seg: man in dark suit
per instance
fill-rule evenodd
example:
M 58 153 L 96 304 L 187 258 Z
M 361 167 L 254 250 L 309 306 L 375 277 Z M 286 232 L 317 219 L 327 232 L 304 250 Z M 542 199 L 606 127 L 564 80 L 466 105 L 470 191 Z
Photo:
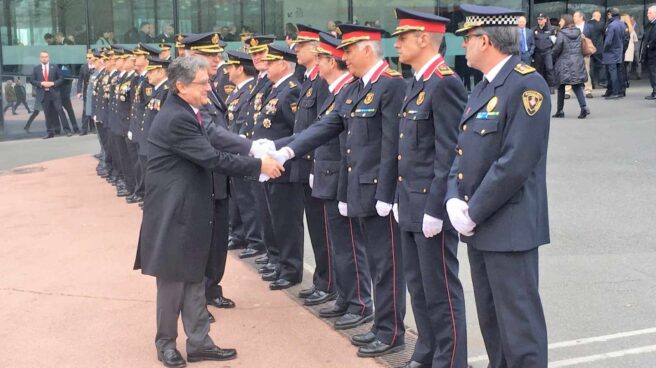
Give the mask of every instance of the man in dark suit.
M 143 22 L 140 27 L 140 29 L 138 32 L 138 42 L 143 43 L 153 43 L 154 39 L 151 35 L 152 31 L 152 24 L 148 22 Z
M 87 91 L 89 83 L 89 79 L 94 70 L 93 64 L 94 58 L 93 52 L 90 48 L 86 55 L 87 62 L 81 66 L 78 77 L 78 80 L 76 86 L 78 98 L 82 98 L 83 102 L 83 109 L 80 133 L 80 135 L 84 135 L 88 134 L 90 125 L 90 117 L 87 112 L 87 100 L 92 97 L 88 95 Z
M 439 50 L 449 19 L 425 13 L 396 8 L 396 16 L 401 22 L 392 36 L 399 35 L 395 46 L 398 50 L 400 62 L 411 66 L 416 73 L 408 86 L 400 113 L 399 129 L 398 174 L 404 179 L 397 184 L 394 214 L 400 227 L 403 249 L 404 271 L 418 332 L 418 337 L 411 360 L 406 364 L 406 368 L 425 367 L 467 367 L 467 335 L 463 289 L 458 276 L 459 264 L 457 257 L 458 235 L 448 220 L 444 202 L 450 168 L 453 163 L 459 124 L 468 95 L 460 78 L 448 67 Z
M 656 5 L 648 7 L 647 16 L 649 23 L 645 29 L 641 49 L 640 57 L 643 64 L 647 69 L 652 90 L 651 94 L 644 98 L 648 100 L 656 100 Z
M 608 99 L 618 99 L 624 97 L 625 84 L 623 71 L 624 49 L 623 45 L 626 25 L 621 21 L 619 9 L 615 8 L 609 8 L 607 12 L 608 22 L 603 48 L 602 61 L 606 67 L 607 87 L 606 93 L 602 96 Z
M 42 105 L 46 120 L 47 135 L 43 139 L 53 138 L 55 134 L 60 132 L 59 112 L 61 109 L 61 102 L 58 89 L 64 82 L 63 76 L 59 68 L 55 65 L 49 62 L 49 54 L 45 51 L 41 51 L 39 56 L 41 64 L 36 66 L 33 70 L 30 82 L 36 89 L 36 98 Z M 67 136 L 71 136 L 71 132 L 67 132 Z
M 590 38 L 598 51 L 590 57 L 590 71 L 593 87 L 593 88 L 606 87 L 606 76 L 605 67 L 602 62 L 604 38 L 605 24 L 602 20 L 600 11 L 594 11 L 592 14 L 591 21 L 587 22 L 590 27 Z
M 467 15 L 464 27 L 456 31 L 456 35 L 464 35 L 464 46 L 469 64 L 484 73 L 484 80 L 476 86 L 470 97 L 460 121 L 455 160 L 450 172 L 445 200 L 450 222 L 460 234 L 460 240 L 467 244 L 478 319 L 489 359 L 489 367 L 547 367 L 547 329 L 539 293 L 538 246 L 549 243 L 546 182 L 546 161 L 551 109 L 549 88 L 542 76 L 514 55 L 517 43 L 513 38 L 517 30 L 505 22 L 523 13 L 505 8 L 461 4 L 461 10 Z
M 518 20 L 518 31 L 519 37 L 518 37 L 520 56 L 521 60 L 525 63 L 530 65 L 532 62 L 535 49 L 535 43 L 533 33 L 531 30 L 526 28 L 527 21 L 525 17 L 521 16 Z
M 213 217 L 212 180 L 211 173 L 214 171 L 229 175 L 244 175 L 257 176 L 260 172 L 272 177 L 279 177 L 282 166 L 269 158 L 257 159 L 245 156 L 238 156 L 218 151 L 211 144 L 198 109 L 206 103 L 209 90 L 208 63 L 200 58 L 180 58 L 172 63 L 169 69 L 169 77 L 173 92 L 156 118 L 149 136 L 148 179 L 142 224 L 135 264 L 135 269 L 141 269 L 143 274 L 157 277 L 157 324 L 156 347 L 159 360 L 167 367 L 180 367 L 186 364 L 176 347 L 178 317 L 182 314 L 182 319 L 187 335 L 187 359 L 191 362 L 207 360 L 227 360 L 236 358 L 236 350 L 218 348 L 209 336 L 209 320 L 204 298 L 205 288 L 203 282 L 211 242 Z

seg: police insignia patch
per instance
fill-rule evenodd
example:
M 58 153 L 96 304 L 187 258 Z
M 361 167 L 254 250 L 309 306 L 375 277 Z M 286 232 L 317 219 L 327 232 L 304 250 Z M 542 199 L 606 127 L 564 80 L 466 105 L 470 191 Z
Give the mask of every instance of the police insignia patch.
M 146 86 L 145 91 L 146 96 L 151 96 L 153 91 L 152 92 L 152 87 L 147 87 Z
M 364 102 L 365 104 L 369 104 L 373 101 L 374 97 L 374 93 L 372 91 L 365 96 Z
M 416 103 L 417 105 L 421 105 L 424 101 L 425 97 L 425 92 L 423 91 L 421 91 L 418 96 L 417 99 Z
M 536 71 L 536 69 L 528 65 L 524 64 L 517 64 L 515 68 L 513 69 L 517 72 L 523 75 L 525 75 Z
M 269 129 L 271 127 L 271 123 L 270 119 L 266 118 L 265 118 L 262 123 L 263 127 L 267 129 Z
M 328 114 L 328 113 L 332 112 L 335 107 L 335 103 L 333 102 L 326 111 L 325 113 Z
M 217 45 L 219 42 L 219 37 L 218 33 L 215 33 L 211 40 L 212 44 Z
M 447 65 L 444 63 L 443 63 L 439 65 L 437 69 L 440 73 L 441 75 L 446 76 L 453 75 L 454 73 L 452 69 Z
M 493 96 L 489 101 L 486 107 L 486 111 L 489 112 L 495 111 L 494 110 L 498 102 L 498 98 L 497 96 Z
M 306 95 L 306 97 L 311 97 L 313 92 L 313 91 L 312 87 L 310 87 L 307 92 Z
M 234 91 L 235 87 L 234 85 L 225 85 L 224 88 L 225 93 L 228 94 L 232 93 Z
M 543 95 L 536 91 L 530 90 L 524 92 L 522 96 L 522 100 L 524 107 L 526 111 L 529 116 L 534 116 L 539 110 L 541 106 L 543 99 Z
M 290 106 L 292 112 L 295 113 L 297 112 L 298 108 L 298 104 L 296 103 L 291 103 Z
M 348 99 L 344 102 L 349 105 L 352 104 L 352 99 Z

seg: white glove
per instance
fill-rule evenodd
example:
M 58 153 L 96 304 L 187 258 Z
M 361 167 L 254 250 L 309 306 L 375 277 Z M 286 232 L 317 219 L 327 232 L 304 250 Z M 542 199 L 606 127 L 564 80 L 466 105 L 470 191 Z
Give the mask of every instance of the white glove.
M 387 217 L 392 209 L 393 205 L 385 202 L 377 201 L 376 206 L 375 204 L 376 210 L 377 212 L 380 217 Z
M 127 134 L 128 139 L 131 140 L 132 140 L 132 136 L 133 136 L 131 131 L 128 131 Z
M 470 236 L 474 234 L 473 231 L 476 225 L 471 219 L 468 214 L 468 207 L 467 203 L 457 198 L 452 198 L 447 201 L 446 208 L 450 219 L 452 224 L 457 231 L 461 234 L 466 236 Z
M 437 218 L 431 216 L 427 214 L 424 214 L 423 219 L 422 229 L 423 233 L 426 238 L 430 238 L 438 234 L 442 231 L 443 221 Z
M 338 208 L 339 212 L 342 216 L 346 217 L 348 216 L 347 203 L 343 202 L 338 202 Z
M 292 149 L 288 147 L 284 147 L 279 150 L 270 153 L 270 156 L 276 160 L 281 164 L 284 165 L 286 161 L 290 160 L 294 157 L 294 153 Z
M 399 203 L 394 203 L 392 209 L 393 214 L 394 218 L 398 224 L 399 222 L 398 204 Z
M 275 145 L 272 141 L 265 139 L 260 139 L 253 142 L 251 146 L 250 155 L 256 158 L 260 158 L 264 155 L 271 152 L 275 152 Z
M 265 182 L 271 179 L 270 178 L 268 175 L 261 173 L 260 172 L 259 178 L 259 182 Z
M 311 174 L 309 176 L 309 185 L 312 190 L 313 188 L 313 184 L 314 176 L 315 175 Z

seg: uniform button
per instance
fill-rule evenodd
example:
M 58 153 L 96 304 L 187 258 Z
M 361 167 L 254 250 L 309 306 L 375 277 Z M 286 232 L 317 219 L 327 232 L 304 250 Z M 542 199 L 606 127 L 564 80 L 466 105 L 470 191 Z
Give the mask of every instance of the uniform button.
M 463 173 L 458 173 L 458 178 L 459 180 L 463 180 L 464 176 Z
M 347 133 L 349 136 L 351 133 L 350 129 Z
M 403 177 L 401 176 L 399 176 L 398 179 L 399 182 L 403 181 Z
M 402 159 L 402 155 L 399 154 L 397 157 L 397 161 L 398 159 L 399 161 Z
M 347 151 L 347 154 L 349 154 L 351 153 L 351 149 L 349 149 L 351 148 L 347 149 L 346 153 Z
M 377 178 L 374 178 L 373 182 L 376 183 L 378 183 Z
M 212 225 L 213 221 L 210 220 L 209 223 L 209 225 Z
M 349 166 L 348 168 L 348 172 L 351 172 L 352 170 L 353 169 Z
M 399 136 L 400 140 L 401 139 L 405 136 L 404 135 L 402 132 Z
M 423 193 L 427 193 L 427 188 L 423 188 L 422 191 Z
M 463 154 L 463 150 L 460 148 L 458 148 L 457 153 L 458 151 L 458 155 L 462 156 Z
M 485 134 L 486 130 L 484 129 L 482 129 L 481 132 L 482 135 Z
M 311 159 L 311 157 L 312 156 L 308 155 L 307 154 L 306 159 Z
M 467 124 L 465 124 L 462 126 L 462 130 L 465 131 L 467 130 Z
M 468 201 L 469 200 L 469 196 L 467 195 L 465 195 L 464 198 L 465 201 Z
M 353 111 L 350 116 L 353 117 L 355 117 L 355 113 Z
M 403 117 L 407 117 L 407 112 L 403 112 Z

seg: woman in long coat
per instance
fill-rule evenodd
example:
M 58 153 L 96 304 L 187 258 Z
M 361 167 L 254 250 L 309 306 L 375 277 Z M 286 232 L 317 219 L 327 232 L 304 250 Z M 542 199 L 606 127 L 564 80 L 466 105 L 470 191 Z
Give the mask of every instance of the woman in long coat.
M 581 110 L 580 114 L 578 118 L 582 119 L 589 115 L 590 111 L 587 105 L 584 92 L 584 84 L 587 80 L 587 75 L 584 62 L 581 45 L 582 39 L 581 31 L 575 26 L 572 16 L 568 14 L 565 14 L 560 17 L 559 23 L 560 27 L 553 50 L 555 78 L 558 84 L 557 105 L 557 112 L 552 116 L 555 118 L 561 118 L 565 116 L 563 111 L 565 90 L 566 85 L 571 85 L 579 103 Z

